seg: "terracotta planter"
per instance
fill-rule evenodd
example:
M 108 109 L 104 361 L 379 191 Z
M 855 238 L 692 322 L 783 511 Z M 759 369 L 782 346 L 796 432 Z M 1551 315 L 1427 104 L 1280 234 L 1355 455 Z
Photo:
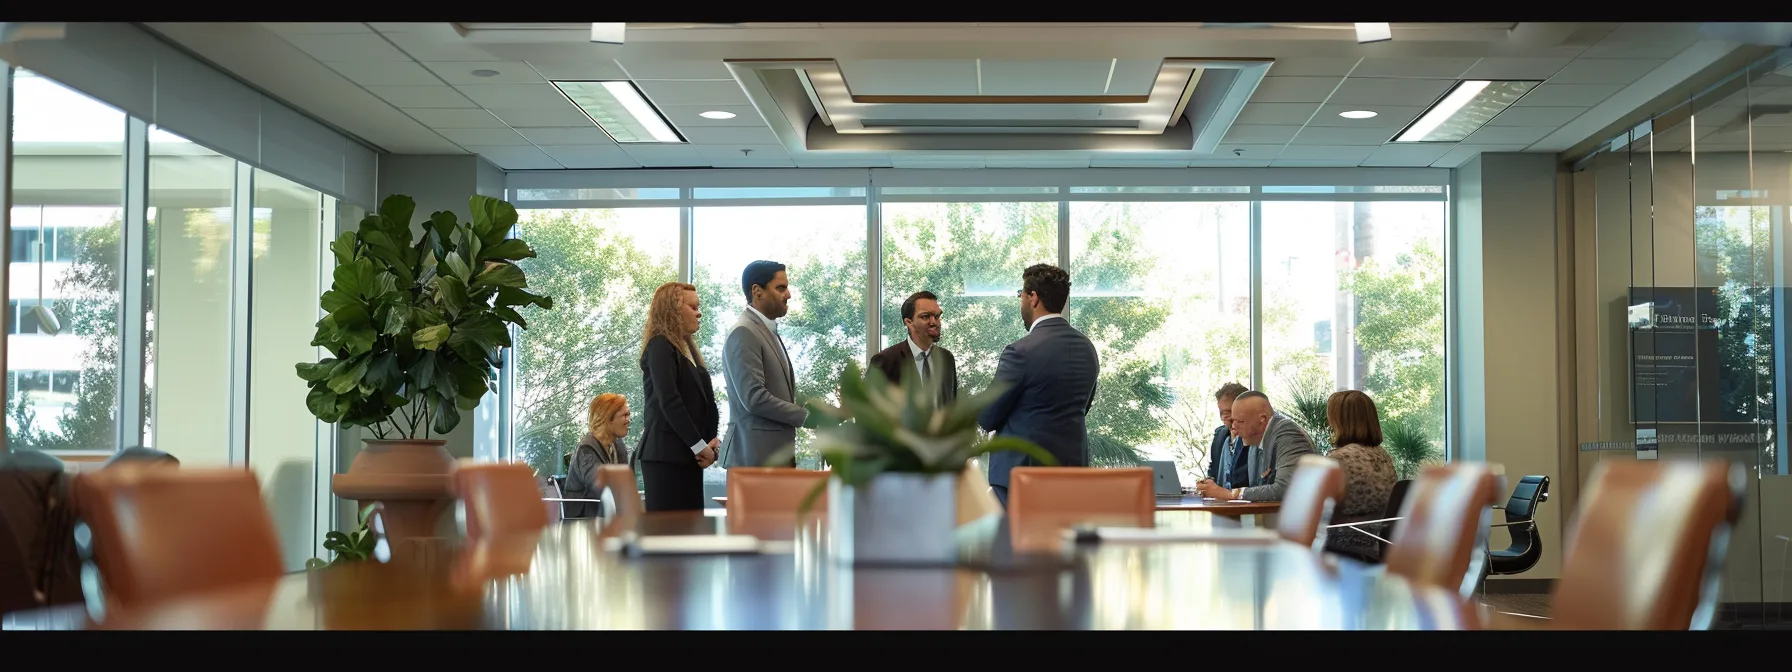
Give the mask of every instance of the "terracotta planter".
M 356 501 L 359 508 L 377 501 L 382 503 L 385 533 L 396 554 L 407 544 L 398 543 L 403 539 L 436 537 L 437 522 L 454 499 L 451 477 L 456 461 L 444 448 L 446 442 L 441 440 L 364 440 L 364 447 L 353 461 L 347 473 L 335 475 L 332 480 L 332 490 L 338 497 Z

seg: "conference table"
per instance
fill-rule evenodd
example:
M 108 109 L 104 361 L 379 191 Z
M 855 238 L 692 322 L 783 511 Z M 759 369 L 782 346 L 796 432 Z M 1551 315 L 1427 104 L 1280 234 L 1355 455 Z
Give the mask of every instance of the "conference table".
M 959 560 L 954 565 L 898 568 L 852 567 L 827 555 L 830 534 L 822 517 L 763 538 L 747 552 L 655 555 L 617 551 L 627 540 L 734 541 L 724 512 L 655 513 L 555 524 L 542 531 L 465 544 L 423 543 L 410 546 L 390 563 L 351 563 L 142 607 L 120 609 L 97 624 L 61 611 L 62 627 L 116 630 L 859 630 L 1370 629 L 1459 629 L 1471 627 L 1472 615 L 1451 591 L 1418 586 L 1359 563 L 1323 557 L 1312 550 L 1241 528 L 1237 520 L 1200 511 L 1158 511 L 1147 535 L 1182 535 L 1179 540 L 1077 541 L 1060 530 L 1064 543 L 1019 551 L 1005 515 L 993 515 L 959 527 Z M 9 628 L 53 627 L 54 610 L 9 614 Z

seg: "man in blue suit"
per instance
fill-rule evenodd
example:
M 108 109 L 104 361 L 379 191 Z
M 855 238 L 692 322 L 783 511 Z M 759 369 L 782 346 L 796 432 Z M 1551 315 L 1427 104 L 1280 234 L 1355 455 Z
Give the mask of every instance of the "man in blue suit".
M 1216 401 L 1222 424 L 1215 430 L 1209 453 L 1211 459 L 1207 477 L 1202 482 L 1211 481 L 1224 488 L 1243 487 L 1249 485 L 1248 450 L 1240 438 L 1231 431 L 1233 419 L 1232 409 L 1236 398 L 1248 390 L 1237 382 L 1227 382 L 1216 393 Z
M 979 425 L 985 430 L 1032 441 L 1054 456 L 1060 466 L 1087 466 L 1089 462 L 1085 418 L 1094 400 L 1099 372 L 1099 355 L 1090 340 L 1066 321 L 1062 314 L 1068 300 L 1071 283 L 1066 271 L 1048 264 L 1037 264 L 1023 271 L 1023 287 L 1019 292 L 1021 317 L 1028 334 L 1003 349 L 994 380 L 1008 386 L 1003 394 L 979 414 Z M 990 455 L 989 481 L 998 500 L 1006 508 L 1010 470 L 1017 466 L 1043 466 L 1019 452 L 1003 452 Z

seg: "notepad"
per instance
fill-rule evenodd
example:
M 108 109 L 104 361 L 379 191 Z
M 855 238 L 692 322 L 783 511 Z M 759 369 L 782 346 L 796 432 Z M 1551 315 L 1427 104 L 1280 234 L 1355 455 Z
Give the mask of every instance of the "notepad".
M 1227 503 L 1251 503 L 1251 500 L 1236 499 L 1238 500 L 1227 500 Z
M 613 538 L 609 543 L 610 548 L 632 556 L 653 555 L 700 555 L 723 554 L 751 554 L 760 552 L 760 541 L 751 535 L 655 535 L 635 537 L 627 539 Z

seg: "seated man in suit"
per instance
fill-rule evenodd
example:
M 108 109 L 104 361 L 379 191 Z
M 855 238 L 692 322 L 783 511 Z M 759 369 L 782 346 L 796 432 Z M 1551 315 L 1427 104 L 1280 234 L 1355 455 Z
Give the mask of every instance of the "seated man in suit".
M 907 373 L 920 375 L 922 381 L 932 384 L 937 390 L 936 403 L 947 406 L 956 399 L 958 384 L 954 356 L 949 350 L 938 344 L 942 331 L 942 312 L 936 296 L 930 292 L 920 291 L 907 298 L 901 307 L 901 316 L 909 338 L 874 355 L 870 361 L 870 366 L 883 372 L 891 383 L 899 384 Z
M 1023 273 L 1023 288 L 1018 292 L 1025 336 L 1004 348 L 993 379 L 1009 387 L 979 415 L 978 422 L 983 429 L 1032 441 L 1055 457 L 1059 466 L 1086 467 L 1089 463 L 1085 418 L 1094 401 L 1100 368 L 1099 355 L 1091 341 L 1061 315 L 1067 303 L 1071 282 L 1067 272 L 1049 264 L 1036 264 Z M 1006 508 L 1010 470 L 1017 466 L 1039 466 L 1021 452 L 1002 452 L 989 455 L 989 481 L 998 500 Z
M 1256 390 L 1238 395 L 1232 409 L 1235 429 L 1245 445 L 1250 447 L 1248 455 L 1248 485 L 1229 489 L 1207 480 L 1197 486 L 1202 496 L 1226 500 L 1281 501 L 1293 475 L 1300 458 L 1314 453 L 1310 435 L 1289 417 L 1274 411 L 1266 395 Z
M 1210 465 L 1207 478 L 1202 481 L 1210 481 L 1229 489 L 1248 485 L 1248 456 L 1247 449 L 1231 429 L 1234 420 L 1233 409 L 1235 399 L 1248 389 L 1235 382 L 1227 382 L 1216 393 L 1216 401 L 1222 424 L 1215 430 L 1210 449 Z

